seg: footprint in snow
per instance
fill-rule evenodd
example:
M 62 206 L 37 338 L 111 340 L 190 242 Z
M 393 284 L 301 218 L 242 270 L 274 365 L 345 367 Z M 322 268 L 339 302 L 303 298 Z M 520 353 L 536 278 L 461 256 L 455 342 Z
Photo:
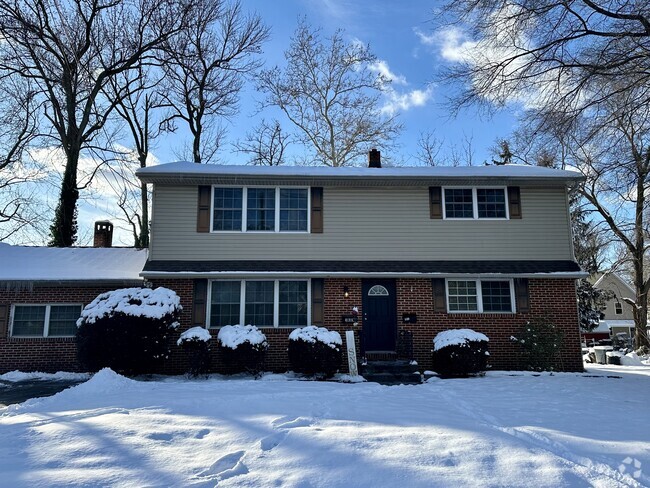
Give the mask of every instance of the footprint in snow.
M 149 439 L 157 441 L 169 441 L 173 439 L 173 435 L 168 433 L 153 433 L 146 436 Z
M 278 446 L 287 436 L 287 432 L 277 432 L 270 435 L 260 440 L 260 448 L 264 451 L 269 451 Z
M 209 429 L 200 429 L 202 430 L 198 431 L 194 437 L 197 439 L 202 439 L 206 436 L 211 432 Z
M 290 429 L 302 427 L 308 427 L 314 424 L 313 419 L 304 417 L 298 417 L 291 420 L 284 418 L 278 419 L 273 422 L 273 427 L 277 429 Z
M 210 467 L 196 475 L 196 478 L 200 480 L 221 481 L 240 475 L 244 475 L 248 473 L 248 468 L 243 462 L 245 451 L 236 451 L 220 458 L 211 465 Z

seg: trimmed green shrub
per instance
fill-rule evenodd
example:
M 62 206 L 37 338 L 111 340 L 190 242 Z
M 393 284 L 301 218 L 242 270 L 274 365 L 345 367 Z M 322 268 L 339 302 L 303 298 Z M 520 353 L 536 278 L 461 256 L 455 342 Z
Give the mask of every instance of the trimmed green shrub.
M 252 325 L 227 325 L 220 329 L 218 336 L 219 351 L 225 367 L 229 373 L 249 372 L 247 373 L 257 374 L 263 370 L 264 362 L 268 348 L 268 343 L 264 334 L 256 327 Z
M 544 317 L 542 318 L 534 318 L 527 322 L 517 337 L 511 335 L 511 341 L 518 343 L 520 347 L 521 363 L 523 369 L 533 371 L 554 371 L 563 340 L 563 332 L 548 318 Z
M 289 337 L 288 355 L 291 367 L 294 372 L 325 378 L 329 378 L 338 372 L 342 361 L 342 342 L 340 334 L 321 327 L 310 326 L 293 330 Z
M 76 337 L 78 360 L 85 369 L 95 372 L 107 366 L 120 374 L 133 375 L 157 372 L 170 353 L 168 339 L 170 333 L 179 325 L 178 320 L 182 310 L 179 297 L 171 290 L 161 287 L 154 290 L 146 288 L 133 288 L 121 289 L 101 294 L 85 307 L 77 324 L 78 328 Z
M 444 331 L 436 335 L 433 341 L 434 345 L 432 357 L 434 371 L 444 378 L 456 378 L 480 375 L 486 372 L 489 355 L 488 346 L 489 340 L 487 336 L 469 329 L 454 329 Z
M 210 347 L 211 335 L 207 329 L 198 326 L 189 329 L 181 334 L 180 338 L 178 339 L 177 344 L 186 352 L 188 360 L 188 367 L 186 374 L 191 377 L 207 376 L 210 369 L 211 360 Z

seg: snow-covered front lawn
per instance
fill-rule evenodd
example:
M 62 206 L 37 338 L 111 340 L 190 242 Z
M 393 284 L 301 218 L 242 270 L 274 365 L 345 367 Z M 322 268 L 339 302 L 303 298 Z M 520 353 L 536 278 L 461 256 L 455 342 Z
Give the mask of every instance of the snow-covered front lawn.
M 273 374 L 258 381 L 213 379 L 192 381 L 172 378 L 149 382 L 132 381 L 105 369 L 87 382 L 48 398 L 36 399 L 0 410 L 0 486 L 142 486 L 353 487 L 512 486 L 650 486 L 650 367 L 589 366 L 589 373 L 533 376 L 529 374 L 494 372 L 483 378 L 432 381 L 426 385 L 385 387 L 372 383 L 347 383 L 295 381 Z

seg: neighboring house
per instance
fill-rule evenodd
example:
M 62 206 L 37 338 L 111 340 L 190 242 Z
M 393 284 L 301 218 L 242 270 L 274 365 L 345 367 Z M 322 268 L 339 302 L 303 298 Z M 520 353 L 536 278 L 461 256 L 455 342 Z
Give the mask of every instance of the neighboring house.
M 144 183 L 153 184 L 153 206 L 149 257 L 141 276 L 156 286 L 166 286 L 178 292 L 183 303 L 182 329 L 198 325 L 208 327 L 215 336 L 222 325 L 242 323 L 258 325 L 271 343 L 266 366 L 279 371 L 287 367 L 287 339 L 292 328 L 315 323 L 336 331 L 355 330 L 359 353 L 371 360 L 407 356 L 415 358 L 425 369 L 429 368 L 433 337 L 448 328 L 472 328 L 490 337 L 491 364 L 497 369 L 518 368 L 518 346 L 510 340 L 530 319 L 543 317 L 553 321 L 565 333 L 558 369 L 582 371 L 575 279 L 585 277 L 573 257 L 567 190 L 583 177 L 574 172 L 520 165 L 463 167 L 381 168 L 378 151 L 373 151 L 367 168 L 228 166 L 174 163 L 139 169 L 136 174 Z M 169 371 L 180 371 L 183 358 L 176 352 Z M 359 308 L 358 326 L 353 324 L 352 308 Z
M 634 338 L 634 321 L 633 308 L 631 304 L 624 300 L 626 298 L 631 300 L 635 299 L 636 293 L 632 287 L 616 273 L 611 272 L 598 275 L 594 277 L 593 287 L 603 290 L 608 290 L 614 293 L 613 298 L 607 300 L 605 310 L 597 328 L 588 333 L 583 333 L 584 340 L 589 343 L 603 339 L 609 339 L 619 333 L 625 333 Z
M 17 369 L 31 371 L 77 370 L 75 335 L 77 320 L 83 307 L 102 292 L 126 286 L 143 286 L 143 280 L 139 275 L 147 258 L 147 251 L 130 248 L 111 248 L 113 226 L 108 222 L 96 222 L 95 227 L 95 248 L 64 248 L 11 246 L 0 242 L 0 373 Z

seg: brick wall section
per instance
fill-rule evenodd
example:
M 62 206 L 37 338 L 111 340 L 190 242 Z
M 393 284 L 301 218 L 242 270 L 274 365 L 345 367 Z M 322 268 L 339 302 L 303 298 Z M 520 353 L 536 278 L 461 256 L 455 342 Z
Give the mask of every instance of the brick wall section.
M 46 338 L 42 337 L 26 338 L 11 338 L 8 326 L 7 334 L 0 338 L 0 373 L 14 370 L 51 372 L 62 371 L 79 371 L 79 366 L 76 359 L 76 345 L 74 337 L 66 338 Z M 31 290 L 11 291 L 0 287 L 0 304 L 10 305 L 15 304 L 79 303 L 85 305 L 89 303 L 99 294 L 115 288 L 110 286 L 100 287 L 77 287 L 67 286 L 35 287 Z
M 351 324 L 341 325 L 341 315 L 351 315 L 352 307 L 357 306 L 361 316 L 361 279 L 341 279 L 325 280 L 324 293 L 324 326 L 329 329 L 339 331 L 344 341 L 344 348 L 342 372 L 348 372 L 347 359 L 345 352 L 345 331 L 355 329 Z M 194 285 L 193 280 L 170 279 L 171 280 L 152 280 L 153 287 L 163 286 L 174 290 L 180 297 L 184 309 L 180 320 L 181 325 L 172 338 L 172 354 L 166 364 L 164 372 L 171 374 L 179 374 L 185 371 L 187 364 L 187 359 L 182 350 L 175 345 L 181 332 L 192 326 L 192 305 Z M 265 370 L 283 372 L 289 369 L 287 352 L 289 335 L 293 329 L 289 328 L 262 328 L 270 345 L 266 358 Z M 216 338 L 219 330 L 215 329 L 210 331 L 213 336 L 211 352 L 213 369 L 220 372 L 228 372 L 228 366 L 222 362 L 218 350 Z M 359 326 L 356 327 L 355 336 L 357 351 L 359 352 Z M 343 286 L 348 286 L 350 295 L 346 300 L 343 295 Z
M 574 281 L 569 279 L 530 279 L 529 284 L 531 310 L 529 314 L 450 314 L 433 312 L 431 283 L 429 279 L 409 279 L 396 279 L 398 327 L 412 331 L 414 339 L 414 356 L 423 369 L 430 369 L 432 340 L 437 333 L 448 328 L 470 328 L 486 334 L 490 338 L 491 364 L 494 369 L 519 369 L 517 346 L 509 340 L 533 316 L 549 316 L 564 332 L 564 344 L 558 369 L 568 371 L 582 371 L 575 288 Z M 0 373 L 16 369 L 51 372 L 60 370 L 77 371 L 79 367 L 76 361 L 76 346 L 73 338 L 13 338 L 0 336 Z M 324 296 L 324 324 L 328 329 L 339 331 L 345 342 L 345 331 L 355 329 L 356 348 L 360 354 L 360 336 L 362 311 L 361 280 L 349 278 L 325 279 Z M 39 287 L 32 290 L 14 291 L 0 290 L 0 304 L 29 303 L 88 303 L 99 294 L 115 287 Z M 188 360 L 175 343 L 181 332 L 192 326 L 193 280 L 185 279 L 153 280 L 153 287 L 164 286 L 176 291 L 184 308 L 181 317 L 181 327 L 171 336 L 172 353 L 162 372 L 176 375 L 185 371 Z M 265 329 L 264 331 L 270 344 L 265 369 L 284 372 L 289 366 L 286 353 L 290 329 Z M 227 366 L 221 362 L 216 345 L 216 329 L 213 333 L 213 366 L 216 371 L 227 371 Z M 359 325 L 341 324 L 341 316 L 350 314 L 353 306 L 359 307 Z M 417 313 L 417 324 L 401 324 L 402 313 Z M 347 360 L 344 353 L 342 371 L 347 371 Z M 346 285 L 351 296 L 344 298 L 343 292 Z
M 427 369 L 431 366 L 432 341 L 436 334 L 444 330 L 454 328 L 469 328 L 485 334 L 490 338 L 490 363 L 493 369 L 521 369 L 518 346 L 509 339 L 512 335 L 516 336 L 526 322 L 532 317 L 547 316 L 561 329 L 564 335 L 564 342 L 557 366 L 557 370 L 570 371 L 583 371 L 581 353 L 574 279 L 529 279 L 530 314 L 452 314 L 433 313 L 431 279 L 397 279 L 397 302 L 398 317 L 401 321 L 402 313 L 417 313 L 417 324 L 397 325 L 413 333 L 415 359 Z

